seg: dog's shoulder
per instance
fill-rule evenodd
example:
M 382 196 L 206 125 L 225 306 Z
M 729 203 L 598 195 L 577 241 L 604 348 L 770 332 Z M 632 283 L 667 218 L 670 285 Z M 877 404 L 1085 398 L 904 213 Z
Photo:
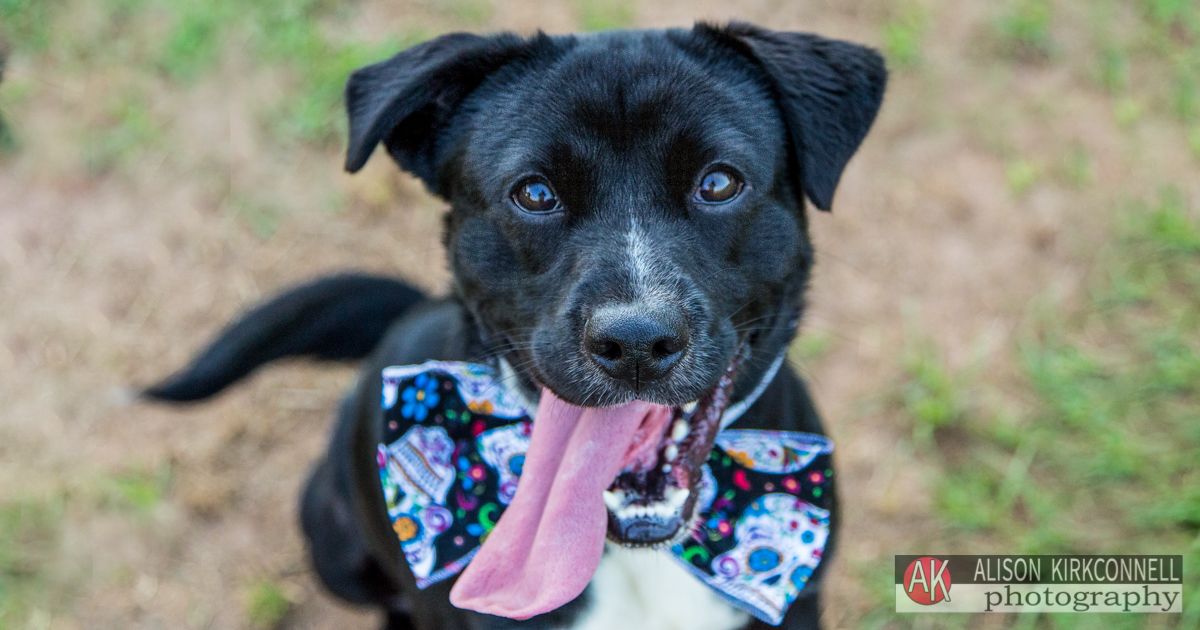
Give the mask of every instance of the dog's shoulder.
M 460 302 L 451 299 L 429 300 L 416 308 L 391 326 L 366 364 L 366 370 L 378 370 L 391 365 L 409 365 L 431 360 L 455 361 L 468 360 L 480 351 L 473 321 Z

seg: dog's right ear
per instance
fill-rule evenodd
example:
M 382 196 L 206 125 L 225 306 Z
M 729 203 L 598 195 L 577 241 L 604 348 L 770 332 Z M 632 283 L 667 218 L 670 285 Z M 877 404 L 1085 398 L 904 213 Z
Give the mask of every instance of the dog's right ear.
M 529 54 L 535 45 L 547 43 L 550 38 L 540 33 L 532 39 L 525 39 L 514 34 L 484 36 L 452 32 L 403 51 L 387 60 L 355 71 L 350 77 L 345 90 L 345 99 L 349 122 L 349 142 L 345 165 L 346 171 L 355 172 L 362 168 L 378 143 L 382 141 L 393 158 L 401 167 L 422 179 L 433 192 L 442 194 L 438 179 L 439 145 L 444 131 L 464 99 L 490 75 L 506 65 Z

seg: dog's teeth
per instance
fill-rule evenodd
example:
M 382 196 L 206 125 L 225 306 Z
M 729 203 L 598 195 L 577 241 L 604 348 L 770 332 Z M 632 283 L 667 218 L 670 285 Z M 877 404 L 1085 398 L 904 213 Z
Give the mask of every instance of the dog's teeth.
M 615 516 L 620 520 L 648 518 L 660 518 L 665 519 L 678 514 L 683 504 L 691 494 L 689 490 L 668 486 L 664 491 L 664 499 L 647 505 L 640 505 L 632 504 L 615 508 L 610 504 L 609 506 Z M 623 492 L 619 491 L 605 492 L 606 504 L 610 496 L 614 496 L 623 499 Z
M 681 419 L 676 420 L 672 428 L 671 439 L 676 442 L 680 442 L 689 434 L 689 427 L 687 422 Z
M 661 470 L 664 474 L 666 473 L 670 473 L 672 469 L 672 465 L 670 464 L 664 464 L 661 469 Z
M 678 456 L 678 447 L 674 444 L 669 444 L 664 451 L 664 455 L 665 459 L 669 462 L 675 461 Z
M 690 490 L 668 487 L 664 493 L 666 500 L 674 509 L 679 509 L 686 501 L 690 494 Z
M 614 491 L 605 490 L 603 493 L 603 498 L 604 502 L 609 509 L 614 512 L 620 511 L 624 503 L 624 492 L 620 490 Z
M 682 406 L 682 410 L 686 413 L 692 413 L 698 405 L 698 400 L 692 401 Z

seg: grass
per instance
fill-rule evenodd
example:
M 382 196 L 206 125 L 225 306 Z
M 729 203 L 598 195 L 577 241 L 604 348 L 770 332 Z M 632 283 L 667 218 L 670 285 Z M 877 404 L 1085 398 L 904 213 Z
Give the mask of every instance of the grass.
M 1165 101 L 1169 110 L 1178 118 L 1184 121 L 1193 121 L 1200 118 L 1200 5 L 1191 0 L 1141 0 L 1140 5 L 1146 24 L 1145 28 L 1150 50 L 1157 52 L 1158 56 L 1169 65 L 1169 77 L 1166 83 Z
M 0 157 L 12 155 L 16 153 L 19 147 L 18 141 L 15 134 L 3 114 L 3 112 L 0 112 Z
M 1049 0 L 1006 0 L 1002 5 L 1002 11 L 995 24 L 995 29 L 1000 38 L 1002 49 L 1006 54 L 1021 60 L 1030 61 L 1047 59 L 1054 51 L 1055 46 L 1052 34 L 1053 6 Z
M 382 42 L 366 42 L 333 36 L 323 30 L 322 23 L 346 8 L 344 3 L 325 0 L 115 0 L 98 11 L 83 0 L 0 0 L 0 22 L 5 29 L 21 31 L 14 40 L 19 49 L 52 51 L 64 61 L 62 72 L 89 76 L 120 76 L 98 92 L 100 112 L 78 123 L 74 131 L 85 173 L 93 177 L 124 172 L 156 151 L 163 152 L 176 143 L 174 121 L 156 118 L 151 95 L 187 90 L 227 63 L 250 68 L 258 76 L 271 76 L 280 86 L 258 105 L 257 120 L 270 139 L 281 146 L 306 145 L 324 150 L 339 144 L 346 134 L 342 98 L 346 78 L 356 68 L 379 61 L 432 35 L 421 27 L 409 28 Z M 271 239 L 285 213 L 273 202 L 230 190 L 221 204 L 235 213 L 263 240 Z M 477 0 L 445 0 L 436 8 L 456 20 L 473 25 L 487 19 L 491 4 Z M 21 146 L 19 133 L 0 115 L 0 158 L 18 153 Z M 620 20 L 632 19 L 632 5 L 612 2 L 595 15 Z M 90 16 L 75 35 L 71 18 L 84 11 Z M 0 106 L 20 100 L 6 84 Z M 105 72 L 117 65 L 135 74 Z
M 32 52 L 42 52 L 48 47 L 50 40 L 51 21 L 54 11 L 59 3 L 54 0 L 0 0 L 0 41 L 7 39 L 18 50 Z
M 350 74 L 356 68 L 385 59 L 399 50 L 420 42 L 430 37 L 424 30 L 412 30 L 382 44 L 337 44 L 324 39 L 314 28 L 310 31 L 295 34 L 293 39 L 280 38 L 270 50 L 271 59 L 290 64 L 297 86 L 295 93 L 284 99 L 278 107 L 280 114 L 270 126 L 277 138 L 327 145 L 335 143 L 345 135 L 342 97 L 344 85 Z
M 1136 122 L 1140 120 L 1145 112 L 1145 109 L 1141 101 L 1133 97 L 1125 97 L 1117 100 L 1114 104 L 1114 118 L 1119 126 L 1127 129 L 1133 126 Z
M 1099 270 L 1084 304 L 1076 310 L 1049 310 L 1027 331 L 1019 349 L 1021 375 L 1035 403 L 1019 414 L 981 400 L 994 400 L 977 370 L 953 371 L 945 365 L 936 346 L 927 340 L 911 341 L 903 363 L 905 378 L 898 391 L 899 406 L 913 429 L 913 442 L 921 456 L 935 466 L 936 514 L 946 531 L 944 536 L 966 550 L 990 549 L 1010 553 L 1184 553 L 1185 585 L 1195 585 L 1200 574 L 1200 432 L 1200 221 L 1189 211 L 1180 192 L 1169 187 L 1151 202 L 1130 205 L 1117 221 L 1115 242 L 1096 257 Z M 1200 628 L 1200 592 L 1193 587 L 1185 596 L 1185 613 L 1178 627 Z M 1084 622 L 1067 614 L 1038 620 L 1038 627 L 1073 628 Z M 1151 624 L 1144 617 L 1114 617 L 1108 627 L 1140 628 Z M 962 627 L 962 622 L 934 616 L 933 627 Z M 879 607 L 890 607 L 890 592 L 880 598 Z
M 902 5 L 897 15 L 884 23 L 882 32 L 883 48 L 891 67 L 910 67 L 918 65 L 922 61 L 924 37 L 926 29 L 927 17 L 923 8 L 915 4 Z
M 597 31 L 630 28 L 633 24 L 636 14 L 636 5 L 629 0 L 578 0 L 577 7 L 579 28 L 585 31 Z
M 86 560 L 63 554 L 60 547 L 69 523 L 68 514 L 82 515 L 99 510 L 109 510 L 118 515 L 138 517 L 152 513 L 162 502 L 170 484 L 171 472 L 169 465 L 154 469 L 130 469 L 113 474 L 103 474 L 83 478 L 81 483 L 58 489 L 43 496 L 29 496 L 0 502 L 0 629 L 34 627 L 50 613 L 59 613 L 68 605 L 85 571 Z
M 157 76 L 181 89 L 204 80 L 232 54 L 248 59 L 258 72 L 282 72 L 287 83 L 273 104 L 264 105 L 260 119 L 278 141 L 329 146 L 344 136 L 342 89 L 351 71 L 432 36 L 423 28 L 410 28 L 383 42 L 344 41 L 322 31 L 321 21 L 344 9 L 344 4 L 323 0 L 121 0 L 95 14 L 80 34 L 73 36 L 64 20 L 87 4 L 81 0 L 0 0 L 0 26 L 19 50 L 38 51 L 57 48 L 72 61 L 69 70 L 93 75 L 101 65 L 118 62 L 147 76 Z M 160 128 L 151 118 L 144 97 L 136 90 L 124 95 L 99 129 L 81 127 L 87 172 L 103 175 L 138 157 L 139 150 L 153 145 Z M 468 26 L 487 20 L 492 5 L 478 0 L 450 0 L 437 4 L 446 14 Z M 591 20 L 630 20 L 633 5 L 611 1 L 586 13 Z M 15 150 L 17 143 L 13 132 L 0 124 L 0 149 Z
M 154 470 L 133 468 L 100 479 L 98 497 L 102 503 L 120 509 L 129 510 L 141 514 L 149 514 L 162 502 L 171 485 L 172 473 L 169 465 L 163 465 Z
M 379 60 L 429 37 L 423 29 L 410 29 L 383 43 L 367 43 L 335 40 L 320 29 L 321 20 L 336 12 L 338 6 L 324 0 L 258 0 L 241 4 L 232 0 L 188 0 L 172 3 L 174 24 L 158 55 L 158 64 L 174 81 L 185 84 L 195 81 L 219 63 L 221 51 L 229 49 L 231 42 L 238 42 L 251 54 L 260 66 L 281 68 L 291 79 L 289 89 L 262 118 L 277 139 L 329 145 L 343 136 L 342 91 L 350 72 L 356 68 Z M 469 0 L 462 0 L 445 5 L 451 14 L 465 22 L 476 23 L 486 18 L 489 5 Z
M 242 194 L 234 194 L 230 200 L 233 208 L 236 213 L 259 239 L 266 241 L 274 236 L 283 213 L 282 209 L 275 204 L 255 196 Z
M 1093 74 L 1099 86 L 1118 98 L 1117 119 L 1122 126 L 1130 126 L 1148 109 L 1165 111 L 1186 123 L 1200 119 L 1200 5 L 1193 0 L 1139 0 L 1131 3 L 1137 14 L 1133 20 L 1118 18 L 1115 10 L 1119 3 L 1096 3 L 1092 10 L 1091 34 L 1095 51 Z M 1010 20 L 1012 33 L 1025 33 L 1031 37 L 1014 35 L 1011 40 L 1021 40 L 1040 41 L 1042 36 L 1033 34 L 1042 29 L 1017 27 L 1022 20 Z M 1146 71 L 1152 67 L 1163 74 Z M 1138 100 L 1133 100 L 1132 93 L 1138 94 Z M 1021 12 L 1012 10 L 1010 17 Z M 1045 51 L 1052 53 L 1053 45 Z
M 805 330 L 793 343 L 791 350 L 799 361 L 803 362 L 810 361 L 815 361 L 826 355 L 833 346 L 835 341 L 834 336 L 827 331 L 815 330 Z
M 1073 187 L 1082 189 L 1091 184 L 1095 179 L 1095 168 L 1091 157 L 1085 148 L 1079 145 L 1074 145 L 1066 152 L 1062 158 L 1059 171 L 1063 180 Z
M 247 590 L 245 611 L 247 623 L 250 627 L 266 630 L 270 630 L 278 627 L 282 624 L 292 607 L 292 603 L 280 585 L 271 581 L 261 581 L 251 585 Z
M 1178 28 L 1193 35 L 1200 35 L 1200 10 L 1193 0 L 1140 0 L 1141 8 L 1151 22 L 1160 29 L 1165 30 Z
M 47 498 L 27 498 L 0 503 L 0 628 L 15 627 L 17 620 L 25 620 L 36 610 L 55 599 L 48 591 L 53 588 L 52 567 L 58 549 L 63 509 L 62 496 Z
M 174 25 L 162 47 L 157 62 L 163 71 L 176 81 L 186 83 L 194 81 L 217 63 L 220 51 L 220 35 L 229 15 L 229 5 L 225 2 L 215 1 L 210 3 L 182 3 Z
M 485 24 L 491 17 L 494 12 L 493 5 L 485 0 L 443 0 L 439 5 L 443 12 L 457 22 L 465 25 L 474 26 Z
M 1118 93 L 1128 85 L 1130 69 L 1130 61 L 1128 53 L 1123 47 L 1111 43 L 1102 47 L 1098 55 L 1097 72 L 1098 81 L 1103 88 L 1111 93 Z
M 1039 180 L 1041 176 L 1041 171 L 1033 162 L 1023 159 L 1017 159 L 1010 162 L 1006 169 L 1006 179 L 1009 189 L 1014 195 L 1021 196 L 1026 194 Z
M 935 346 L 930 342 L 924 340 L 910 341 L 903 357 L 903 368 L 909 378 L 900 389 L 900 398 L 904 411 L 912 422 L 914 443 L 928 448 L 933 446 L 935 433 L 939 430 L 961 421 L 967 406 L 961 397 L 957 377 L 946 368 Z
M 10 156 L 16 153 L 19 147 L 19 143 L 16 134 L 8 122 L 4 112 L 15 102 L 19 101 L 20 93 L 28 90 L 15 90 L 18 94 L 14 95 L 11 79 L 7 84 L 4 80 L 8 62 L 8 55 L 10 51 L 5 49 L 5 35 L 3 31 L 3 24 L 7 23 L 4 10 L 0 8 L 0 158 Z
M 160 124 L 153 118 L 147 98 L 143 93 L 129 93 L 114 101 L 108 108 L 106 124 L 87 131 L 85 137 L 85 167 L 90 174 L 97 175 L 108 173 L 133 163 L 148 150 L 161 146 L 164 142 Z
M 1193 120 L 1200 116 L 1200 45 L 1196 45 L 1178 54 L 1175 62 L 1174 75 L 1171 83 L 1170 102 L 1173 113 L 1179 118 L 1186 121 Z

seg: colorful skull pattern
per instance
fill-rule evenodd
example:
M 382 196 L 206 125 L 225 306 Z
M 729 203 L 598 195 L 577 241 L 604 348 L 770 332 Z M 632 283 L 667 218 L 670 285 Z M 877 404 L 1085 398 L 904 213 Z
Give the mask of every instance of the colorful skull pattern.
M 525 455 L 528 450 L 531 433 L 531 424 L 528 420 L 515 424 L 491 430 L 481 434 L 478 438 L 479 453 L 487 464 L 498 472 L 500 484 L 497 500 L 503 505 L 508 505 L 514 496 L 524 463 Z
M 407 560 L 416 576 L 423 578 L 429 577 L 434 562 L 433 540 L 448 528 L 452 519 L 450 512 L 444 507 L 446 496 L 455 479 L 455 472 L 451 461 L 454 445 L 443 428 L 419 426 L 410 427 L 401 440 L 386 447 L 380 446 L 380 455 L 387 473 L 384 489 L 389 514 Z
M 719 433 L 712 453 L 703 468 L 698 497 L 698 524 L 691 537 L 673 548 L 671 553 L 702 581 L 730 597 L 730 601 L 766 622 L 777 626 L 820 561 L 828 534 L 831 474 L 829 458 L 833 443 L 821 436 L 788 432 L 728 429 Z
M 794 601 L 821 560 L 829 528 L 829 512 L 786 494 L 768 494 L 755 500 L 743 511 L 734 527 L 735 548 L 714 558 L 712 562 L 713 576 L 704 580 L 712 586 L 752 606 L 771 618 L 781 620 L 788 606 Z
M 781 431 L 737 430 L 727 429 L 718 434 L 715 444 L 741 465 L 754 470 L 777 474 L 784 474 L 797 472 L 808 466 L 818 455 L 831 453 L 833 444 L 823 436 Z
M 391 522 L 420 589 L 459 573 L 486 539 L 516 492 L 531 434 L 532 414 L 518 394 L 507 390 L 487 366 L 450 362 L 430 362 L 415 366 L 387 367 L 383 372 L 383 430 L 377 456 L 382 489 Z M 829 459 L 833 444 L 821 436 L 790 432 L 722 429 L 705 465 L 698 489 L 697 524 L 689 537 L 668 552 L 690 572 L 734 603 L 767 623 L 777 625 L 819 564 L 828 534 L 832 471 Z
M 387 367 L 383 371 L 383 408 L 387 410 L 394 406 L 402 390 L 399 386 L 401 381 L 414 381 L 417 375 L 433 371 L 441 372 L 454 379 L 458 395 L 470 410 L 474 413 L 510 419 L 516 419 L 529 416 L 532 411 L 524 407 L 519 396 L 500 384 L 491 369 L 486 366 L 471 363 L 430 361 L 419 365 Z

